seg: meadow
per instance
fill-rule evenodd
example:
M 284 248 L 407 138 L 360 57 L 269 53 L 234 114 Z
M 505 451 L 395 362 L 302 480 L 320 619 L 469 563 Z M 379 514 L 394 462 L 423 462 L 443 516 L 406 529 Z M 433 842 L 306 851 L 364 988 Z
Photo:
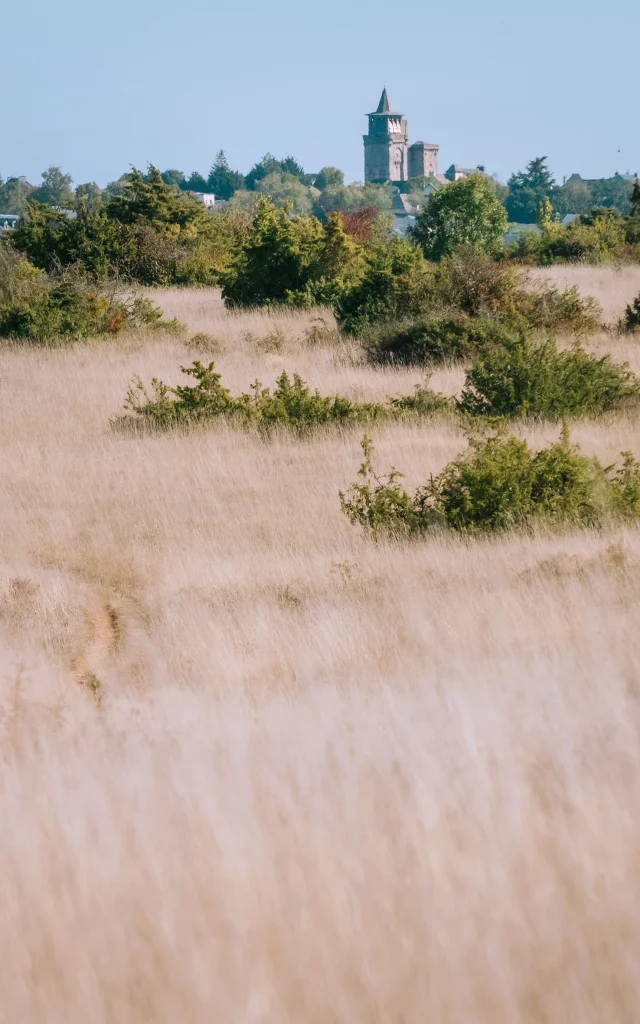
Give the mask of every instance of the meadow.
M 328 310 L 227 313 L 213 288 L 153 291 L 166 314 L 211 337 L 194 345 L 183 337 L 128 336 L 55 349 L 5 343 L 0 349 L 2 500 L 0 562 L 0 893 L 0 1023 L 175 1022 L 454 1024 L 621 1023 L 639 1018 L 640 778 L 640 537 L 635 529 L 513 533 L 475 540 L 441 533 L 412 543 L 366 537 L 341 514 L 338 495 L 357 475 L 362 429 L 327 427 L 301 438 L 224 425 L 158 434 L 116 428 L 133 375 L 178 382 L 180 365 L 213 358 L 233 392 L 246 390 L 256 377 L 270 387 L 281 370 L 296 371 L 314 388 L 368 402 L 413 389 L 421 370 L 368 365 L 356 342 L 337 337 Z M 373 424 L 378 462 L 403 469 L 411 486 L 440 471 L 466 444 L 456 420 Z M 640 290 L 640 268 L 561 268 L 535 273 L 597 297 L 612 323 Z M 640 458 L 640 420 L 631 412 L 572 423 L 572 439 L 607 464 L 629 448 Z M 587 343 L 640 371 L 639 340 L 607 331 Z M 456 394 L 465 373 L 451 365 L 432 377 L 434 389 Z M 559 425 L 518 426 L 535 447 L 558 437 Z

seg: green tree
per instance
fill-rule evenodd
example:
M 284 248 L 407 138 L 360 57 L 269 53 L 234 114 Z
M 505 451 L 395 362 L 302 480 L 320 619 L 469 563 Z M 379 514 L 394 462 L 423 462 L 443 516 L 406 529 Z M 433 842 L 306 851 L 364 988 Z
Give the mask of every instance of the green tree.
M 209 190 L 222 200 L 228 200 L 236 191 L 244 189 L 245 178 L 241 173 L 230 168 L 224 152 L 220 150 L 217 154 L 208 176 L 208 184 Z
M 315 180 L 315 187 L 322 191 L 331 186 L 344 186 L 344 173 L 336 167 L 330 166 L 322 167 Z
M 74 210 L 85 209 L 88 211 L 95 211 L 102 201 L 102 191 L 98 185 L 94 182 L 89 182 L 78 185 L 75 190 L 75 200 L 73 206 Z
M 180 184 L 180 188 L 185 191 L 192 191 L 202 193 L 207 193 L 209 189 L 207 181 L 198 171 L 192 171 L 188 178 L 184 179 Z
M 42 183 L 33 194 L 33 198 L 50 206 L 62 209 L 71 209 L 74 204 L 74 196 L 71 189 L 72 177 L 63 173 L 59 167 L 51 166 L 42 173 Z
M 363 253 L 363 263 L 362 272 L 353 286 L 342 294 L 337 304 L 336 315 L 344 329 L 350 333 L 357 334 L 378 323 L 391 321 L 395 319 L 406 320 L 424 312 L 433 301 L 433 290 L 430 286 L 432 270 L 425 261 L 420 249 L 405 238 L 393 237 L 390 241 L 367 246 Z
M 292 156 L 288 155 L 280 161 L 282 171 L 287 174 L 290 174 L 300 178 L 304 176 L 304 169 L 300 163 Z
M 294 213 L 305 214 L 311 212 L 312 201 L 308 188 L 301 183 L 297 177 L 283 172 L 274 172 L 259 180 L 256 185 L 256 191 L 270 196 L 275 205 L 281 207 L 289 205 Z
M 184 172 L 176 169 L 168 169 L 162 172 L 161 177 L 166 184 L 180 187 L 185 180 L 185 176 Z
M 630 215 L 633 217 L 640 217 L 640 179 L 636 177 L 631 194 L 630 200 L 631 202 L 631 208 Z
M 123 185 L 122 194 L 112 197 L 106 207 L 107 216 L 112 220 L 116 220 L 123 224 L 147 224 L 159 233 L 175 237 L 192 238 L 196 236 L 198 228 L 206 217 L 206 212 L 199 202 L 192 197 L 180 194 L 164 182 L 159 171 L 151 165 L 146 179 L 140 171 L 134 168 Z
M 418 217 L 412 233 L 413 239 L 420 244 L 427 259 L 437 261 L 452 254 L 459 245 L 469 245 L 489 255 L 497 255 L 503 247 L 503 237 L 507 229 L 507 217 L 505 209 L 497 199 L 487 180 L 479 175 L 474 175 L 450 184 L 431 196 L 422 212 Z
M 25 177 L 10 177 L 7 181 L 0 185 L 0 212 L 22 215 L 26 210 L 29 197 L 34 193 L 34 186 L 29 183 Z
M 332 216 L 323 228 L 315 217 L 292 217 L 287 209 L 277 209 L 268 198 L 260 196 L 257 201 L 256 215 L 233 266 L 223 278 L 223 297 L 229 306 L 259 306 L 277 303 L 295 305 L 334 302 L 358 281 L 364 269 L 363 249 L 351 240 L 343 230 L 339 215 Z
M 505 203 L 508 215 L 510 220 L 519 223 L 535 223 L 540 203 L 552 196 L 554 190 L 555 182 L 546 164 L 547 156 L 532 159 L 524 172 L 518 172 L 512 175 L 508 182 L 509 194 Z
M 254 165 L 254 166 L 247 175 L 245 179 L 245 188 L 250 191 L 255 190 L 257 182 L 272 173 L 282 173 L 282 163 L 271 154 L 267 152 L 263 157 L 261 161 Z
M 228 306 L 261 306 L 276 303 L 296 304 L 306 294 L 313 267 L 316 263 L 322 240 L 322 227 L 314 217 L 291 217 L 286 209 L 278 209 L 264 196 L 258 199 L 255 219 L 232 269 L 223 279 L 223 297 Z

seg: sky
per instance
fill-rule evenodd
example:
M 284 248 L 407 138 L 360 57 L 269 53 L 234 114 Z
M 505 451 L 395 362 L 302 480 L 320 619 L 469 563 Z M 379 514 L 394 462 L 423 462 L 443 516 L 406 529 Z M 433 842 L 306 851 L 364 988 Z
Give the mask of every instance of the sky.
M 362 134 L 366 131 L 366 113 L 376 108 L 384 84 L 394 107 L 409 119 L 409 139 L 440 143 L 439 167 L 483 165 L 504 180 L 535 156 L 546 155 L 558 181 L 576 171 L 586 178 L 640 170 L 638 63 L 639 0 L 619 0 L 613 5 L 594 0 L 455 0 L 406 0 L 398 7 L 389 0 L 327 0 L 312 4 L 291 0 L 218 2 L 214 0 L 116 0 L 98 5 L 79 0 L 22 0 L 5 8 L 0 83 L 3 100 L 0 176 L 26 175 L 35 185 L 48 165 L 60 165 L 78 183 L 94 180 L 103 186 L 133 166 L 207 171 L 221 147 L 233 167 L 245 172 L 266 152 L 295 156 L 310 173 L 327 164 L 343 168 L 347 182 L 363 178 Z

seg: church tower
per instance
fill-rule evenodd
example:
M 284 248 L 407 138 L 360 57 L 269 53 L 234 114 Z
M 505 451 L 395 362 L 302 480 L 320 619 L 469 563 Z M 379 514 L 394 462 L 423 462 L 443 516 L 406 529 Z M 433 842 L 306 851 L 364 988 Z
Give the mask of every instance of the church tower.
M 369 133 L 363 136 L 365 153 L 365 183 L 371 183 L 405 181 L 408 177 L 408 146 L 407 123 L 402 114 L 394 111 L 385 88 L 382 93 L 377 110 L 369 115 Z

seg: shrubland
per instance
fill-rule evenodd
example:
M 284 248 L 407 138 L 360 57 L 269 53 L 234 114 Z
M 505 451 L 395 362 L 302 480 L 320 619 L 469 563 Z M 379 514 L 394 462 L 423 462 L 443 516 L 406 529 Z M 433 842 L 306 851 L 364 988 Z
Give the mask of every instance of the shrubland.
M 386 475 L 379 476 L 374 465 L 374 451 L 371 439 L 365 436 L 362 442 L 364 458 L 358 474 L 360 478 L 346 493 L 340 492 L 341 508 L 351 522 L 375 534 L 386 533 L 402 536 L 424 534 L 438 528 L 447 528 L 470 533 L 528 526 L 539 523 L 556 527 L 579 526 L 593 527 L 621 519 L 640 519 L 640 465 L 629 452 L 623 452 L 621 466 L 603 467 L 597 458 L 587 458 L 570 441 L 568 428 L 564 425 L 559 441 L 534 453 L 526 441 L 503 432 L 486 437 L 470 436 L 468 449 L 410 494 L 401 484 L 402 473 L 394 468 Z
M 6 827 L 0 847 L 3 911 L 0 927 L 1 1015 L 12 1021 L 210 1022 L 213 1008 L 221 1020 L 321 1024 L 332 1020 L 510 1024 L 514 1021 L 632 1021 L 638 1018 L 638 885 L 640 765 L 638 750 L 640 547 L 637 465 L 619 450 L 637 450 L 637 411 L 573 421 L 570 439 L 544 420 L 518 419 L 500 434 L 482 418 L 477 450 L 463 439 L 470 424 L 455 417 L 386 417 L 353 430 L 260 433 L 224 416 L 219 429 L 123 433 L 106 429 L 133 373 L 170 380 L 192 346 L 217 346 L 216 367 L 234 397 L 255 377 L 270 382 L 293 367 L 323 395 L 382 405 L 387 394 L 410 392 L 416 371 L 363 360 L 358 339 L 338 334 L 331 310 L 291 306 L 231 311 L 211 288 L 171 288 L 153 292 L 166 317 L 185 321 L 189 335 L 134 336 L 89 346 L 0 345 L 2 509 L 0 520 L 0 810 Z M 339 506 L 354 476 L 362 428 L 374 437 L 378 464 L 403 468 L 391 506 L 380 494 L 375 530 L 354 528 Z M 579 281 L 586 294 L 594 288 L 616 322 L 640 288 L 637 275 L 584 268 Z M 583 341 L 588 351 L 640 367 L 635 337 L 610 330 Z M 464 367 L 436 366 L 428 388 L 458 393 Z M 434 477 L 437 492 L 416 509 L 412 497 Z M 561 288 L 559 271 L 540 275 Z
M 129 292 L 101 294 L 89 286 L 84 278 L 72 273 L 48 274 L 36 268 L 8 246 L 0 245 L 0 337 L 39 343 L 49 343 L 120 334 L 124 331 L 138 331 L 142 330 L 178 332 L 183 328 L 176 319 L 166 320 L 157 306 L 147 297 Z

